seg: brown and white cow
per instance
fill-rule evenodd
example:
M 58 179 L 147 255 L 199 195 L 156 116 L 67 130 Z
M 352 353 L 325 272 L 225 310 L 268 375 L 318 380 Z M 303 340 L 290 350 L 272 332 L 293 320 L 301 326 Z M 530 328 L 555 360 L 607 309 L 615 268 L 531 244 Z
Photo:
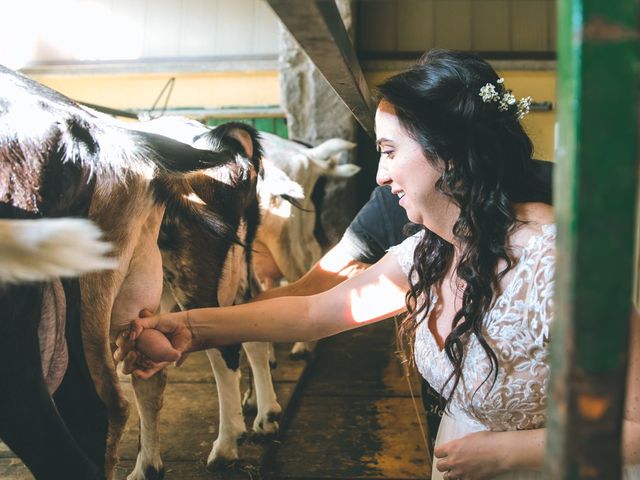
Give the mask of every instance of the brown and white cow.
M 112 356 L 113 333 L 123 330 L 142 309 L 154 311 L 159 307 L 162 288 L 161 255 L 156 242 L 166 207 L 187 217 L 205 213 L 198 203 L 191 202 L 184 172 L 235 162 L 246 154 L 238 141 L 229 139 L 222 141 L 218 152 L 199 150 L 161 136 L 131 131 L 92 114 L 60 94 L 4 67 L 0 67 L 0 218 L 27 219 L 73 216 L 89 218 L 102 230 L 113 249 L 114 269 L 85 275 L 78 280 L 0 286 L 0 437 L 23 461 L 39 480 L 67 478 L 97 479 L 110 478 L 117 459 L 117 448 L 128 413 L 128 405 L 120 389 Z M 53 334 L 52 379 L 43 372 L 39 329 L 44 324 L 55 326 L 47 331 Z M 61 335 L 61 325 L 67 330 Z
M 222 125 L 212 130 L 197 122 L 179 117 L 165 117 L 132 127 L 170 136 L 204 150 L 218 150 L 220 139 L 241 131 L 249 136 L 246 150 L 250 151 L 253 163 L 246 162 L 212 168 L 188 177 L 189 187 L 197 194 L 192 200 L 223 221 L 232 235 L 221 238 L 215 231 L 202 230 L 196 222 L 167 210 L 161 226 L 159 243 L 162 254 L 165 283 L 162 308 L 169 311 L 177 305 L 181 309 L 214 306 L 225 306 L 244 302 L 259 293 L 259 283 L 253 272 L 252 247 L 259 221 L 259 209 L 256 193 L 256 182 L 263 182 L 260 161 L 262 153 L 257 134 L 253 128 L 237 123 Z M 218 434 L 207 461 L 207 468 L 212 469 L 238 459 L 238 440 L 246 431 L 241 405 L 239 357 L 240 345 L 207 350 L 215 377 L 219 403 L 219 423 Z M 167 373 L 162 372 L 147 380 L 133 380 L 141 418 L 141 446 L 134 471 L 128 480 L 141 480 L 149 477 L 150 472 L 159 472 L 162 468 L 160 454 L 158 428 L 158 413 Z M 262 434 L 276 433 L 281 410 L 273 387 L 269 365 L 269 343 L 245 343 L 243 346 L 251 366 L 257 394 L 257 413 L 253 426 L 254 433 Z
M 332 178 L 348 178 L 357 173 L 361 168 L 353 164 L 338 164 L 338 154 L 352 148 L 356 145 L 340 138 L 330 139 L 313 148 L 267 133 L 261 133 L 261 141 L 265 154 L 264 167 L 267 172 L 270 164 L 282 170 L 292 180 L 301 185 L 304 195 L 297 207 L 279 197 L 266 194 L 260 195 L 262 219 L 255 243 L 254 261 L 256 272 L 266 290 L 276 286 L 283 279 L 291 283 L 304 275 L 322 255 L 322 249 L 314 233 L 317 213 L 310 195 L 321 176 Z M 299 341 L 294 346 L 291 353 L 294 357 L 307 355 L 311 348 L 309 344 Z

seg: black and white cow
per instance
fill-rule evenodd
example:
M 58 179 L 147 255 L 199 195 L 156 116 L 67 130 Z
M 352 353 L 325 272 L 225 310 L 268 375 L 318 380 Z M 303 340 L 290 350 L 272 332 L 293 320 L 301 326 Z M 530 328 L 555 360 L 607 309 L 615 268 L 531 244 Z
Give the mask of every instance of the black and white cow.
M 223 238 L 201 228 L 192 220 L 167 209 L 161 226 L 159 243 L 162 254 L 165 283 L 162 308 L 169 311 L 177 305 L 180 309 L 214 306 L 225 306 L 244 302 L 259 293 L 259 284 L 253 271 L 252 252 L 253 242 L 259 223 L 259 208 L 256 192 L 256 182 L 264 183 L 261 170 L 262 151 L 256 130 L 243 124 L 233 123 L 210 129 L 198 122 L 178 117 L 165 117 L 135 125 L 131 128 L 163 134 L 205 150 L 218 151 L 220 139 L 242 132 L 248 135 L 245 148 L 253 161 L 241 161 L 209 169 L 190 176 L 187 180 L 195 195 L 191 200 L 202 205 L 208 212 L 219 217 L 228 227 L 229 236 Z M 219 402 L 219 422 L 218 435 L 207 460 L 207 468 L 213 469 L 238 459 L 238 440 L 246 431 L 241 405 L 239 360 L 240 344 L 206 351 L 214 372 Z M 141 446 L 134 471 L 128 480 L 150 478 L 149 473 L 161 471 L 158 425 L 158 414 L 167 374 L 163 371 L 148 380 L 133 380 L 141 418 Z M 276 399 L 269 366 L 269 343 L 251 343 L 242 344 L 247 355 L 252 371 L 257 393 L 257 413 L 252 429 L 259 434 L 271 434 L 277 431 L 281 408 Z M 144 400 L 139 396 L 144 391 Z
M 202 227 L 214 230 L 225 225 L 189 199 L 192 194 L 184 172 L 235 162 L 246 155 L 237 139 L 221 139 L 218 152 L 199 150 L 162 136 L 132 131 L 91 113 L 60 94 L 4 67 L 0 67 L 0 218 L 11 220 L 66 217 L 89 218 L 99 227 L 112 247 L 113 269 L 87 274 L 72 280 L 0 285 L 0 437 L 24 462 L 37 479 L 110 479 L 117 459 L 117 448 L 128 414 L 128 405 L 120 389 L 112 355 L 113 335 L 125 328 L 142 309 L 154 311 L 159 307 L 162 289 L 162 269 L 157 237 L 166 208 L 185 216 L 199 217 Z
M 256 238 L 254 261 L 257 275 L 266 290 L 277 286 L 282 279 L 292 283 L 306 273 L 322 256 L 322 248 L 314 232 L 318 213 L 315 208 L 311 195 L 317 182 L 321 177 L 332 178 L 348 178 L 359 172 L 360 167 L 350 163 L 342 164 L 338 162 L 338 155 L 355 147 L 354 143 L 338 138 L 330 139 L 315 147 L 311 147 L 267 133 L 262 133 L 261 141 L 265 154 L 264 166 L 265 170 L 277 168 L 284 172 L 289 179 L 301 185 L 304 194 L 296 206 L 268 193 L 260 196 L 262 219 Z M 310 352 L 311 346 L 304 342 L 296 342 L 291 352 L 294 357 L 304 356 Z

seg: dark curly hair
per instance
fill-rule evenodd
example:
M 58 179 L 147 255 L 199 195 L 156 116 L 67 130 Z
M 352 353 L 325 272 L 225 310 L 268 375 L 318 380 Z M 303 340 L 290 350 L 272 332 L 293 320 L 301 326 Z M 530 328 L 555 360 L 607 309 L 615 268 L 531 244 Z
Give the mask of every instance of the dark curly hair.
M 401 125 L 410 136 L 419 143 L 427 159 L 444 169 L 435 187 L 459 207 L 460 213 L 453 227 L 453 234 L 461 246 L 460 256 L 454 268 L 458 277 L 465 282 L 462 305 L 454 316 L 451 333 L 446 338 L 444 347 L 454 369 L 445 386 L 453 379 L 452 394 L 458 384 L 462 373 L 465 339 L 474 334 L 490 360 L 491 370 L 485 381 L 497 378 L 498 358 L 483 336 L 483 321 L 499 290 L 499 282 L 514 264 L 506 239 L 518 222 L 512 205 L 526 189 L 532 161 L 532 143 L 517 119 L 514 105 L 507 111 L 499 111 L 496 103 L 484 103 L 479 94 L 481 87 L 488 83 L 497 85 L 498 75 L 487 62 L 472 54 L 447 50 L 431 50 L 425 54 L 415 66 L 390 78 L 378 87 L 379 98 L 392 104 Z M 433 288 L 442 282 L 454 259 L 454 246 L 424 227 L 425 235 L 416 248 L 410 275 L 410 289 L 406 297 L 408 312 L 400 327 L 400 335 L 409 346 L 412 353 L 417 325 L 428 318 L 435 306 L 419 299 L 429 299 Z

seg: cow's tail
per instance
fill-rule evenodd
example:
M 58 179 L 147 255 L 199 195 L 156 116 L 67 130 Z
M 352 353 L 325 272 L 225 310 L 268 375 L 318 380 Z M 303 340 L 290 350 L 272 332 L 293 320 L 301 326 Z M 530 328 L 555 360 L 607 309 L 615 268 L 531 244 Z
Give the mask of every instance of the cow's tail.
M 152 157 L 153 162 L 164 174 L 179 173 L 185 173 L 223 165 L 234 161 L 237 154 L 244 154 L 241 145 L 237 142 L 227 142 L 223 147 L 216 151 L 199 149 L 165 136 L 147 132 L 132 132 L 132 135 L 144 137 L 144 143 L 156 153 Z
M 0 219 L 0 283 L 14 283 L 45 280 L 55 277 L 77 276 L 92 271 L 116 268 L 116 259 L 108 256 L 112 246 L 101 239 L 102 231 L 88 220 L 76 218 L 58 218 L 28 220 Z

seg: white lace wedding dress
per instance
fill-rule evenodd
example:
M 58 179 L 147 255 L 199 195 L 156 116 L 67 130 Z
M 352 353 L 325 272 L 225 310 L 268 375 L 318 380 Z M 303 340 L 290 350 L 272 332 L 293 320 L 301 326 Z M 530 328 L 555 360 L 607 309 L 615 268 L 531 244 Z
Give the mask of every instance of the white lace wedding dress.
M 553 302 L 556 225 L 542 225 L 540 231 L 532 235 L 518 256 L 518 262 L 501 283 L 506 286 L 486 315 L 483 331 L 486 340 L 497 356 L 499 364 L 497 379 L 491 389 L 492 378 L 484 382 L 490 370 L 490 361 L 474 334 L 467 337 L 464 349 L 463 374 L 450 402 L 449 412 L 444 414 L 436 439 L 436 446 L 478 431 L 498 431 L 541 428 L 545 427 L 545 413 L 549 373 L 548 345 L 550 324 L 553 317 Z M 441 390 L 453 368 L 445 352 L 441 350 L 425 321 L 417 327 L 415 345 L 415 361 L 420 372 L 436 391 Z M 407 275 L 413 261 L 413 253 L 424 232 L 420 232 L 389 251 L 395 255 L 403 270 Z M 541 472 L 519 471 L 500 475 L 495 479 L 506 480 L 544 479 Z M 640 466 L 625 469 L 625 479 L 632 480 L 640 479 Z M 434 464 L 431 480 L 441 480 L 444 474 L 437 471 Z M 451 395 L 452 381 L 444 389 L 445 398 Z

